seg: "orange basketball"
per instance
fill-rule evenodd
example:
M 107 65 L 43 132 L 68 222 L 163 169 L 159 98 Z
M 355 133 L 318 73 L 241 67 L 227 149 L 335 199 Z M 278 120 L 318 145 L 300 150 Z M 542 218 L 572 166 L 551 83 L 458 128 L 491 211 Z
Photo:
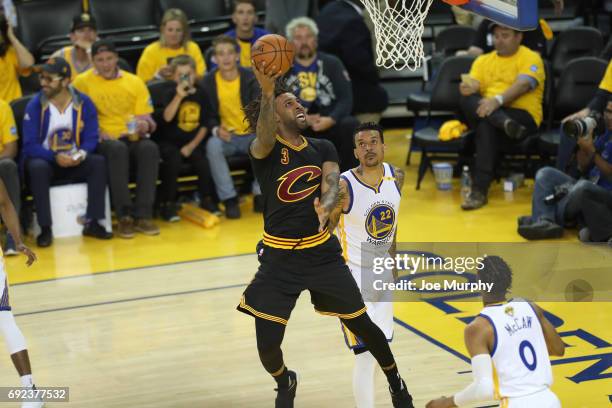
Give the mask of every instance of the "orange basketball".
M 276 67 L 274 71 L 280 71 L 283 75 L 291 68 L 295 53 L 293 45 L 283 36 L 276 34 L 267 34 L 258 39 L 253 45 L 251 49 L 251 55 L 253 62 L 257 67 L 261 67 L 260 63 L 265 62 L 265 71 L 268 72 L 271 68 Z

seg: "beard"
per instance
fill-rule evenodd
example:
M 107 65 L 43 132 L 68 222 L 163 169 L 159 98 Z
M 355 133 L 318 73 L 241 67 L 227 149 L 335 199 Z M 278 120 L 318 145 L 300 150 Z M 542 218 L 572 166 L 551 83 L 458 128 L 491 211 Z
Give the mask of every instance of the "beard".
M 306 46 L 302 46 L 299 50 L 298 55 L 299 58 L 303 59 L 307 59 L 312 58 L 315 54 L 315 53 L 314 49 L 311 48 Z

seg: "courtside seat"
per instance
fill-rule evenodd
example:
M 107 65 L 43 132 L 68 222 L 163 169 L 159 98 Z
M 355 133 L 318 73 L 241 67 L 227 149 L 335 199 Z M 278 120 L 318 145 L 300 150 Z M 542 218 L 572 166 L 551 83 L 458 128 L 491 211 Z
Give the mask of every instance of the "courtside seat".
M 124 0 L 88 0 L 91 14 L 96 18 L 99 31 L 127 28 L 133 29 L 137 27 L 157 27 L 159 22 L 159 14 L 155 0 L 131 0 L 127 2 Z
M 185 0 L 159 0 L 159 9 L 163 12 L 171 8 L 177 8 L 185 12 L 190 22 L 214 19 L 219 17 L 228 15 L 230 12 L 228 11 L 224 0 L 207 0 L 203 1 Z
M 597 57 L 601 52 L 604 46 L 601 32 L 593 27 L 573 27 L 561 32 L 554 40 L 551 52 L 551 59 L 553 66 L 553 73 L 557 76 L 561 75 L 567 64 L 572 60 L 577 58 L 590 56 Z

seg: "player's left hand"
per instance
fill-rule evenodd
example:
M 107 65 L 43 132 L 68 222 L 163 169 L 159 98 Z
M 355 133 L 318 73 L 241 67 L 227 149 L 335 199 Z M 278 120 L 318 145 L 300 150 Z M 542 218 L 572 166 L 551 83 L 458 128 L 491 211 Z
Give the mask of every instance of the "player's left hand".
M 327 224 L 329 219 L 330 214 L 330 210 L 328 209 L 320 203 L 320 200 L 317 196 L 314 201 L 314 208 L 317 214 L 320 223 L 319 228 L 319 232 L 323 231 Z
M 456 407 L 452 398 L 446 397 L 441 397 L 439 398 L 431 401 L 427 403 L 426 408 L 449 408 Z
M 31 266 L 37 259 L 36 255 L 32 250 L 22 243 L 16 246 L 17 251 L 23 253 L 27 258 L 26 264 L 27 266 Z
M 494 98 L 484 98 L 480 100 L 479 105 L 477 109 L 477 113 L 479 117 L 483 118 L 488 116 L 492 114 L 496 110 L 500 107 L 499 102 Z

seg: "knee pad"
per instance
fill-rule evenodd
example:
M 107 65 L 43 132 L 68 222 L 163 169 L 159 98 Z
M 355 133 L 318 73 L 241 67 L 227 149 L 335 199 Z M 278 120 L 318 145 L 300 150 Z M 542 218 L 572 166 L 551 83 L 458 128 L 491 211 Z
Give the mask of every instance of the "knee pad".
M 27 349 L 25 339 L 17 324 L 11 311 L 0 311 L 0 330 L 4 337 L 10 355 L 14 354 L 20 351 Z

